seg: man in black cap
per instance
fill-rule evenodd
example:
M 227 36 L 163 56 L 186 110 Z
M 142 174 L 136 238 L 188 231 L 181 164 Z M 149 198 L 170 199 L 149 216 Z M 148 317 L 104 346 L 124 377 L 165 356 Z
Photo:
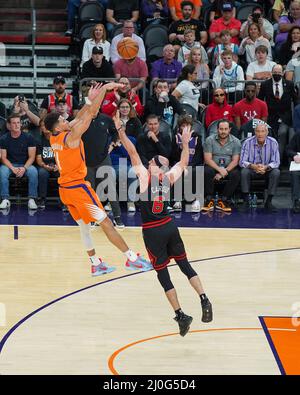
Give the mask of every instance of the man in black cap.
M 56 105 L 56 101 L 64 98 L 67 106 L 67 111 L 69 115 L 75 117 L 78 111 L 78 103 L 76 99 L 70 94 L 66 92 L 66 79 L 62 76 L 56 76 L 53 81 L 53 85 L 55 92 L 47 96 L 43 101 L 41 105 L 40 114 L 40 118 L 42 119 L 50 112 L 55 110 Z
M 92 55 L 91 59 L 84 63 L 82 69 L 81 78 L 114 78 L 114 73 L 111 65 L 105 58 L 103 54 L 103 48 L 101 47 L 94 46 L 92 51 Z

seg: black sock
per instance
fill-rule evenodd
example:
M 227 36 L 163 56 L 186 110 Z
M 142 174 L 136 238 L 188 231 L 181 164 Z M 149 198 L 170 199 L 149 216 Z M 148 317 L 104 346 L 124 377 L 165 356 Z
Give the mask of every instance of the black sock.
M 200 299 L 202 304 L 204 303 L 205 304 L 208 299 L 205 293 L 204 293 L 200 295 Z
M 181 309 L 180 307 L 179 309 L 175 311 L 176 317 L 178 317 L 178 318 L 184 314 L 182 310 Z

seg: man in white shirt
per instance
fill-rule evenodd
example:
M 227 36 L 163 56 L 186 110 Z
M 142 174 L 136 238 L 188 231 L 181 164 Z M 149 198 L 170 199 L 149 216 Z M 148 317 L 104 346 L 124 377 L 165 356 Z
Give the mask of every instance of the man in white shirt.
M 146 61 L 146 55 L 144 43 L 142 39 L 134 33 L 134 24 L 132 21 L 128 20 L 124 22 L 123 29 L 123 33 L 120 34 L 114 37 L 111 43 L 110 52 L 110 54 L 111 60 L 113 64 L 120 59 L 121 59 L 117 50 L 117 46 L 119 41 L 123 39 L 125 37 L 129 37 L 131 38 L 138 43 L 139 49 L 137 56 L 138 57 L 144 61 Z
M 246 79 L 249 80 L 265 80 L 272 77 L 272 69 L 273 67 L 276 63 L 267 59 L 268 53 L 268 48 L 263 45 L 259 45 L 255 50 L 256 61 L 250 63 L 247 68 L 246 73 Z

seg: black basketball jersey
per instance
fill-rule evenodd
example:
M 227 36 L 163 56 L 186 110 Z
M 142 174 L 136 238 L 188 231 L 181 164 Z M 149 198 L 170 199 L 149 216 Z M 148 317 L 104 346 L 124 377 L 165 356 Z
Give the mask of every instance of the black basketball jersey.
M 142 221 L 143 224 L 147 223 L 151 223 L 156 221 L 163 224 L 165 219 L 170 219 L 167 209 L 170 199 L 170 182 L 167 176 L 163 176 L 161 177 L 149 176 L 148 187 L 145 192 L 141 194 L 141 199 L 140 206 Z

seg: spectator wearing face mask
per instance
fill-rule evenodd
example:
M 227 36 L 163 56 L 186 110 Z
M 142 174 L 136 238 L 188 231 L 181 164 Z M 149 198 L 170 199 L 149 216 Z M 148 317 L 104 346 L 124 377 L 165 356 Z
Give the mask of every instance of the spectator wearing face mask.
M 294 85 L 292 82 L 283 78 L 283 68 L 279 63 L 272 67 L 272 77 L 262 83 L 258 97 L 266 103 L 268 107 L 268 124 L 271 126 L 279 145 L 280 158 L 282 159 L 287 142 L 291 140 L 294 134 L 294 130 L 292 128 L 292 103 L 296 104 L 297 100 L 297 96 Z

